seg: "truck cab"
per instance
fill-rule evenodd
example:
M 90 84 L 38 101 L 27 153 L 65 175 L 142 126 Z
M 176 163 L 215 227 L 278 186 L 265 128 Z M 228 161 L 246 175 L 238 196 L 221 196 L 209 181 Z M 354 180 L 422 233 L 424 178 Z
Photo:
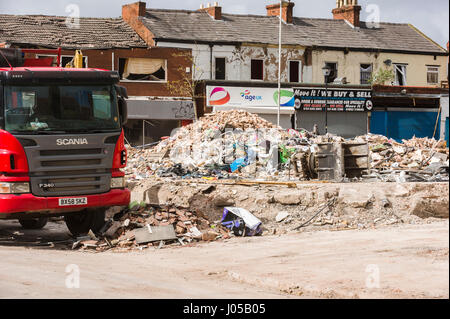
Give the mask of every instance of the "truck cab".
M 85 234 L 91 230 L 96 232 L 104 225 L 105 211 L 111 206 L 127 206 L 130 200 L 130 193 L 126 186 L 123 169 L 126 165 L 127 155 L 124 140 L 123 126 L 127 120 L 126 95 L 125 88 L 118 86 L 119 77 L 117 72 L 95 69 L 71 69 L 56 67 L 4 67 L 0 66 L 0 219 L 18 219 L 23 227 L 36 229 L 45 226 L 48 216 L 64 216 L 67 226 L 73 235 Z

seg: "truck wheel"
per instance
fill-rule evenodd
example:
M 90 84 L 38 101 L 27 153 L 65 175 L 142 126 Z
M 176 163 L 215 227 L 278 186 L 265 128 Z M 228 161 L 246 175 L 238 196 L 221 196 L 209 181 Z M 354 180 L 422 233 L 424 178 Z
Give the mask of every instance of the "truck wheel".
M 69 230 L 74 236 L 85 235 L 91 230 L 95 233 L 99 231 L 103 227 L 105 223 L 105 209 L 99 209 L 97 210 L 85 210 L 79 213 L 69 214 L 64 217 L 65 222 Z
M 40 217 L 42 218 L 28 219 L 19 219 L 19 222 L 24 229 L 32 229 L 34 230 L 41 229 L 47 225 L 48 219 L 47 217 Z

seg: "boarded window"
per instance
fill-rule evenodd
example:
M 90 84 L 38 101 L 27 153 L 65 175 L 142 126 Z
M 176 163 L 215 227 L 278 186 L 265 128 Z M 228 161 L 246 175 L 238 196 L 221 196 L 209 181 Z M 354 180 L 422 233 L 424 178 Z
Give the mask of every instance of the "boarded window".
M 402 64 L 394 64 L 395 78 L 395 85 L 402 86 L 406 86 L 407 84 L 406 69 L 406 65 Z
M 298 61 L 290 61 L 289 64 L 289 82 L 301 82 L 300 75 L 300 62 Z
M 218 80 L 225 80 L 226 78 L 226 62 L 225 58 L 216 58 L 215 61 L 216 61 L 215 68 L 215 79 Z
M 166 81 L 166 60 L 162 59 L 140 58 L 129 58 L 125 59 L 119 58 L 119 73 L 122 80 L 139 81 Z
M 370 84 L 370 80 L 372 76 L 372 72 L 373 70 L 372 64 L 361 64 L 360 67 L 360 83 L 361 85 L 365 85 Z
M 264 61 L 262 60 L 251 60 L 251 80 L 263 80 L 264 78 Z
M 337 63 L 325 63 L 325 65 L 331 69 L 331 72 L 327 79 L 327 83 L 333 83 L 337 77 L 338 73 L 337 67 Z
M 428 66 L 427 69 L 427 83 L 430 84 L 438 84 L 439 80 L 439 67 L 433 66 Z

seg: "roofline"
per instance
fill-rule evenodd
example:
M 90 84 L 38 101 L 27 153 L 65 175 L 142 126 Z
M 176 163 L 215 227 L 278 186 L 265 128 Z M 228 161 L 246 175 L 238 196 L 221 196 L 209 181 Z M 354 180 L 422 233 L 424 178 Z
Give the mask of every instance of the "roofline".
M 286 43 L 282 46 L 296 46 L 305 48 L 320 49 L 324 50 L 347 51 L 345 50 L 360 52 L 382 52 L 389 53 L 412 54 L 424 55 L 441 56 L 449 56 L 449 52 L 438 52 L 418 51 L 406 50 L 384 49 L 371 48 L 345 47 L 320 46 L 312 45 L 307 45 Z M 154 39 L 156 43 L 161 42 L 193 44 L 218 45 L 234 45 L 236 46 L 248 44 L 254 44 L 263 46 L 272 45 L 278 45 L 275 43 L 269 43 L 251 42 L 247 41 L 243 42 L 231 41 L 230 42 L 224 41 L 217 41 L 195 40 L 178 39 L 170 38 L 164 38 L 158 37 Z
M 75 46 L 71 47 L 62 45 L 60 46 L 54 46 L 46 44 L 40 43 L 33 43 L 17 42 L 13 42 L 6 40 L 4 43 L 11 45 L 21 46 L 24 45 L 40 47 L 51 49 L 56 49 L 60 48 L 63 50 L 104 50 L 125 49 L 140 48 L 144 49 L 149 47 L 146 45 L 138 46 L 134 46 L 112 47 L 93 47 Z
M 331 50 L 340 51 L 344 51 L 349 50 L 347 51 L 366 52 L 372 52 L 389 53 L 412 54 L 424 55 L 441 56 L 449 56 L 449 52 L 445 51 L 446 52 L 435 51 L 437 52 L 425 51 L 404 50 L 392 49 L 367 48 L 349 47 L 342 47 L 322 46 L 318 46 L 312 45 L 314 46 L 307 46 L 313 49 Z
M 196 40 L 177 39 L 171 38 L 167 38 L 155 37 L 154 40 L 156 44 L 159 42 L 180 43 L 195 44 L 199 44 L 212 45 L 210 44 L 219 45 L 233 45 L 237 46 L 238 45 L 242 45 L 242 42 L 230 41 L 216 41 Z
M 426 39 L 438 47 L 442 50 L 446 52 L 447 52 L 447 50 L 441 46 L 436 42 L 426 35 L 421 31 L 413 25 L 412 24 L 408 24 L 409 28 L 410 27 L 419 34 Z

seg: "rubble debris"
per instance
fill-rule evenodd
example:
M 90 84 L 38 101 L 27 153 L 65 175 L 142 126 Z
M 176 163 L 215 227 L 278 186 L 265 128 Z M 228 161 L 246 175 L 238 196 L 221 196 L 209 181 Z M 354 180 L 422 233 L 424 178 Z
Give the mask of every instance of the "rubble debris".
M 147 224 L 146 227 L 141 228 L 134 230 L 135 241 L 138 245 L 150 243 L 158 241 L 169 241 L 178 240 L 174 229 L 172 225 L 164 226 L 151 226 Z
M 383 136 L 370 134 L 346 140 L 341 137 L 330 134 L 319 136 L 307 131 L 284 130 L 253 114 L 243 111 L 222 111 L 207 115 L 196 122 L 180 129 L 171 137 L 162 141 L 150 149 L 128 148 L 129 158 L 126 172 L 129 180 L 141 180 L 155 176 L 164 178 L 218 180 L 222 179 L 233 180 L 245 179 L 263 181 L 302 181 L 316 178 L 311 172 L 311 163 L 315 163 L 314 156 L 320 150 L 320 146 L 327 143 L 360 144 L 369 144 L 369 162 L 362 165 L 364 173 L 362 177 L 346 176 L 343 181 L 369 181 L 404 182 L 421 181 L 425 182 L 448 181 L 449 151 L 445 141 L 426 138 L 414 138 L 400 142 Z M 138 208 L 140 203 L 133 203 L 133 208 Z M 166 154 L 156 158 L 154 154 Z M 361 161 L 356 156 L 354 161 Z
M 143 249 L 154 245 L 160 245 L 159 249 L 166 245 L 185 245 L 192 242 L 207 241 L 230 238 L 229 230 L 217 223 L 212 223 L 201 215 L 191 210 L 175 208 L 176 207 L 164 207 L 146 206 L 148 205 L 140 202 L 138 207 L 133 204 L 128 208 L 115 214 L 112 219 L 107 221 L 101 231 L 97 234 L 90 233 L 86 236 L 79 237 L 73 240 L 71 244 L 71 249 L 94 249 L 99 252 L 111 249 Z
M 279 212 L 276 217 L 276 222 L 280 223 L 280 222 L 284 221 L 288 216 L 289 218 L 289 213 L 285 211 L 281 211 L 283 212 Z
M 253 236 L 260 235 L 262 232 L 261 226 L 262 222 L 256 217 L 248 211 L 242 208 L 232 207 L 225 207 L 223 215 L 221 222 L 222 225 L 228 228 L 233 231 L 236 236 Z

